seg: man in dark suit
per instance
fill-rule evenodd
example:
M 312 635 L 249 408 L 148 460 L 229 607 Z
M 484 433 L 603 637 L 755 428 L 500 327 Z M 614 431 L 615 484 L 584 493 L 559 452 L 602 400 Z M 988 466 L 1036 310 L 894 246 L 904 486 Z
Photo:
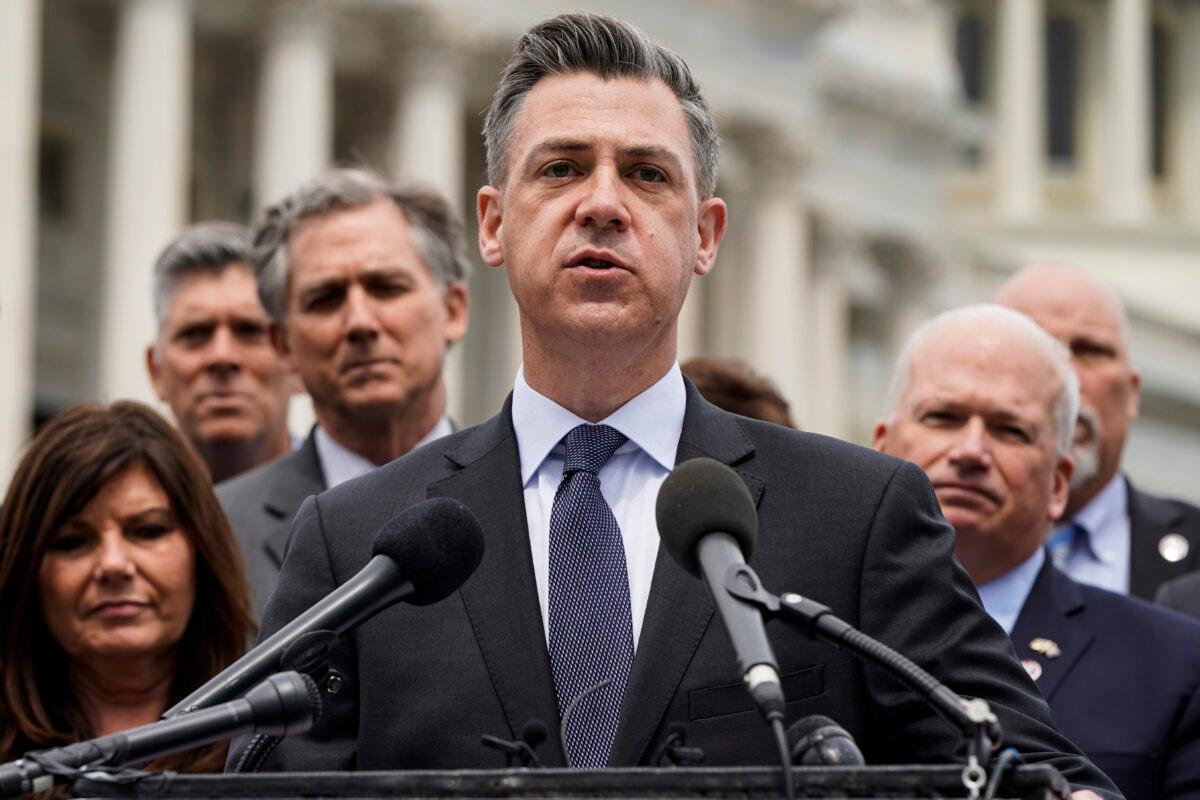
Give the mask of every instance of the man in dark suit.
M 256 608 L 261 613 L 275 584 L 292 520 L 304 498 L 349 480 L 452 431 L 442 374 L 446 351 L 466 333 L 468 305 L 459 223 L 446 200 L 421 187 L 391 185 L 366 170 L 337 169 L 319 176 L 267 211 L 254 242 L 259 294 L 272 319 L 271 339 L 282 360 L 297 372 L 312 399 L 317 425 L 299 450 L 217 487 L 217 494 L 241 542 Z
M 1140 375 L 1130 360 L 1127 317 L 1115 290 L 1078 268 L 1058 265 L 1037 265 L 1021 270 L 999 288 L 995 301 L 1027 314 L 1069 348 L 1081 387 L 1082 405 L 1075 451 L 1076 471 L 1063 521 L 1049 542 L 1056 563 L 1073 579 L 1125 594 L 1151 599 L 1162 582 L 1200 568 L 1200 507 L 1138 491 L 1119 469 L 1129 428 L 1137 415 L 1141 384 Z
M 163 249 L 154 266 L 154 296 L 158 333 L 145 355 L 148 374 L 159 399 L 169 405 L 179 428 L 204 461 L 215 484 L 221 482 L 288 453 L 293 446 L 286 419 L 293 382 L 269 340 L 269 318 L 258 296 L 254 274 L 250 233 L 243 226 L 225 222 L 209 222 L 188 227 Z
M 1078 386 L 1064 348 L 1028 318 L 1000 306 L 975 306 L 942 314 L 915 332 L 896 369 L 890 414 L 876 428 L 876 446 L 883 451 L 914 461 L 927 472 L 946 517 L 956 529 L 956 552 L 977 585 L 985 608 L 1010 634 L 1022 662 L 1049 703 L 1056 724 L 1133 800 L 1195 796 L 1200 792 L 1200 623 L 1140 600 L 1075 582 L 1054 567 L 1041 545 L 1067 500 Z
M 370 557 L 372 537 L 395 513 L 430 496 L 454 497 L 474 511 L 483 525 L 487 550 L 476 573 L 443 602 L 427 607 L 392 607 L 364 625 L 332 653 L 323 718 L 308 736 L 286 740 L 264 761 L 268 770 L 501 767 L 504 757 L 479 745 L 482 733 L 513 739 L 533 719 L 551 728 L 539 756 L 548 765 L 623 766 L 649 763 L 673 724 L 683 725 L 688 744 L 704 749 L 709 764 L 771 764 L 776 758 L 771 736 L 739 678 L 732 648 L 703 586 L 660 552 L 653 507 L 657 490 L 676 463 L 704 455 L 737 468 L 757 504 L 761 532 L 752 561 L 769 587 L 804 591 L 945 679 L 956 691 L 990 700 L 1012 743 L 1032 760 L 1053 762 L 1078 784 L 1110 791 L 1110 783 L 1053 728 L 1046 708 L 951 554 L 953 541 L 925 479 L 914 466 L 845 443 L 731 415 L 707 403 L 681 375 L 676 360 L 676 321 L 692 277 L 710 270 L 725 228 L 726 205 L 714 196 L 717 135 L 706 106 L 684 62 L 623 22 L 588 14 L 570 14 L 543 22 L 523 34 L 506 69 L 484 124 L 490 182 L 478 194 L 481 253 L 491 267 L 504 267 L 520 311 L 524 361 L 511 398 L 496 418 L 413 452 L 365 477 L 308 500 L 296 517 L 279 586 L 264 616 L 266 636 L 355 573 Z M 781 667 L 789 721 L 817 712 L 838 717 L 873 761 L 950 762 L 962 744 L 956 731 L 892 678 L 781 627 L 770 631 Z
M 1155 601 L 1160 604 L 1196 617 L 1200 617 L 1200 572 L 1195 572 L 1172 580 L 1162 585 L 1155 597 Z

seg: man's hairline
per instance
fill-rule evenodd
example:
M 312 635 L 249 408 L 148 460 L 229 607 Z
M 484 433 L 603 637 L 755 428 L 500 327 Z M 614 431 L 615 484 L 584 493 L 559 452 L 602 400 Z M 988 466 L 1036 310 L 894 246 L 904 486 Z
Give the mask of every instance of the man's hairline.
M 716 190 L 706 196 L 702 192 L 701 181 L 700 154 L 696 151 L 694 138 L 691 134 L 691 126 L 683 106 L 683 100 L 662 77 L 652 74 L 637 74 L 605 76 L 596 71 L 583 67 L 572 70 L 549 72 L 540 76 L 529 88 L 514 99 L 511 115 L 512 124 L 509 130 L 509 140 L 515 140 L 517 131 L 520 127 L 527 99 L 532 92 L 547 78 L 568 77 L 575 75 L 592 75 L 607 83 L 624 79 L 649 83 L 656 81 L 669 91 L 681 114 L 687 135 L 687 147 L 691 155 L 692 179 L 694 186 L 694 193 L 700 203 L 717 197 Z M 507 151 L 512 142 L 501 141 L 497 144 L 506 145 L 505 150 L 502 154 L 499 178 L 496 184 L 486 184 L 503 193 L 513 166 L 512 159 Z
M 232 259 L 218 264 L 195 266 L 187 270 L 170 282 L 170 287 L 167 313 L 163 319 L 156 321 L 156 333 L 151 347 L 156 360 L 161 358 L 160 349 L 164 332 L 170 322 L 178 294 L 186 284 L 204 278 L 219 279 L 232 269 L 244 269 L 255 282 L 257 287 L 257 278 L 253 260 Z M 263 308 L 266 319 L 271 320 L 270 312 Z M 261 306 L 261 302 L 256 291 L 255 298 Z

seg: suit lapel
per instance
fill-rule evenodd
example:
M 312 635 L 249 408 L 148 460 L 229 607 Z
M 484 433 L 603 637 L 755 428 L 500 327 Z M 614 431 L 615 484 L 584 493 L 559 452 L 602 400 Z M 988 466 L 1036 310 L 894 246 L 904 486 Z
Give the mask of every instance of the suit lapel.
M 1130 594 L 1151 600 L 1158 586 L 1172 577 L 1182 574 L 1191 568 L 1187 561 L 1173 563 L 1165 560 L 1158 551 L 1159 540 L 1165 533 L 1172 532 L 1182 521 L 1182 516 L 1177 509 L 1139 492 L 1126 480 L 1128 511 L 1130 523 Z
M 479 647 L 514 738 L 530 720 L 541 720 L 551 732 L 538 754 L 547 766 L 566 765 L 561 742 L 557 732 L 558 709 L 534 576 L 515 435 L 511 423 L 511 396 L 500 415 L 476 428 L 445 456 L 461 469 L 429 487 L 429 496 L 445 496 L 459 500 L 474 512 L 484 527 L 486 546 L 483 562 L 460 590 Z
M 702 582 L 682 570 L 660 546 L 657 557 L 637 651 L 627 687 L 617 734 L 609 765 L 617 767 L 638 764 L 673 697 L 712 618 L 713 605 Z M 746 459 L 754 450 L 733 415 L 723 412 L 703 400 L 687 380 L 687 407 L 676 459 L 677 464 L 696 457 L 710 457 L 731 465 Z M 739 470 L 750 489 L 756 505 L 762 494 L 764 482 L 756 476 Z
M 325 488 L 324 476 L 316 448 L 314 435 L 311 431 L 300 449 L 280 462 L 281 469 L 263 502 L 264 514 L 277 521 L 273 528 L 263 540 L 263 547 L 277 565 L 281 565 L 293 517 L 307 496 L 321 493 Z
M 1087 606 L 1080 587 L 1055 568 L 1047 558 L 1021 611 L 1011 635 L 1018 657 L 1024 661 L 1033 661 L 1041 668 L 1041 675 L 1034 680 L 1044 698 L 1050 702 L 1061 683 L 1095 639 L 1094 634 L 1080 626 L 1076 618 Z

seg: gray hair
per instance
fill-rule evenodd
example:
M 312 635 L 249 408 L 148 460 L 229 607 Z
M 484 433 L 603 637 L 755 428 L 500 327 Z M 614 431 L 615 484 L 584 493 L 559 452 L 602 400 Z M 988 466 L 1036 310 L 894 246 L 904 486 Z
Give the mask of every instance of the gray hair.
M 452 283 L 467 280 L 469 265 L 462 252 L 462 225 L 449 203 L 437 192 L 418 184 L 391 184 L 375 172 L 359 168 L 337 168 L 325 172 L 266 210 L 254 237 L 254 254 L 260 298 L 267 311 L 280 324 L 284 323 L 290 269 L 287 245 L 290 235 L 301 221 L 339 211 L 366 206 L 380 198 L 389 198 L 402 213 L 409 226 L 410 241 L 434 280 L 443 290 Z
M 1024 314 L 996 304 L 977 304 L 942 312 L 919 326 L 906 342 L 893 371 L 887 394 L 887 414 L 894 414 L 908 388 L 913 356 L 921 344 L 949 324 L 999 322 L 1017 330 L 1042 351 L 1052 366 L 1059 380 L 1059 391 L 1054 401 L 1053 408 L 1058 454 L 1063 455 L 1072 451 L 1080 402 L 1079 379 L 1070 362 L 1070 354 L 1066 347 Z
M 509 155 L 517 117 L 526 96 L 543 77 L 581 72 L 594 74 L 605 80 L 625 77 L 645 80 L 660 79 L 671 89 L 679 101 L 690 131 L 697 167 L 698 192 L 701 198 L 711 197 L 715 191 L 720 140 L 711 113 L 687 65 L 679 56 L 654 42 L 633 26 L 608 16 L 585 12 L 563 14 L 531 27 L 519 39 L 504 71 L 485 119 L 484 132 L 488 182 L 501 187 L 507 175 Z
M 155 263 L 153 273 L 153 301 L 158 328 L 162 328 L 168 318 L 173 294 L 183 280 L 199 274 L 218 275 L 233 264 L 244 264 L 247 270 L 253 270 L 253 249 L 249 229 L 231 222 L 215 221 L 193 225 L 187 228 L 162 250 Z

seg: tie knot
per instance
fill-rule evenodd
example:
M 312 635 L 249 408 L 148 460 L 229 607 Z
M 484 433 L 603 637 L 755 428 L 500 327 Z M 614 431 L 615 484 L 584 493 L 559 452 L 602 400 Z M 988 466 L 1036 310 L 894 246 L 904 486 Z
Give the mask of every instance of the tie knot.
M 577 471 L 585 471 L 596 475 L 617 449 L 627 441 L 626 437 L 614 428 L 606 425 L 581 424 L 570 431 L 565 438 L 566 452 L 564 462 L 564 475 Z

